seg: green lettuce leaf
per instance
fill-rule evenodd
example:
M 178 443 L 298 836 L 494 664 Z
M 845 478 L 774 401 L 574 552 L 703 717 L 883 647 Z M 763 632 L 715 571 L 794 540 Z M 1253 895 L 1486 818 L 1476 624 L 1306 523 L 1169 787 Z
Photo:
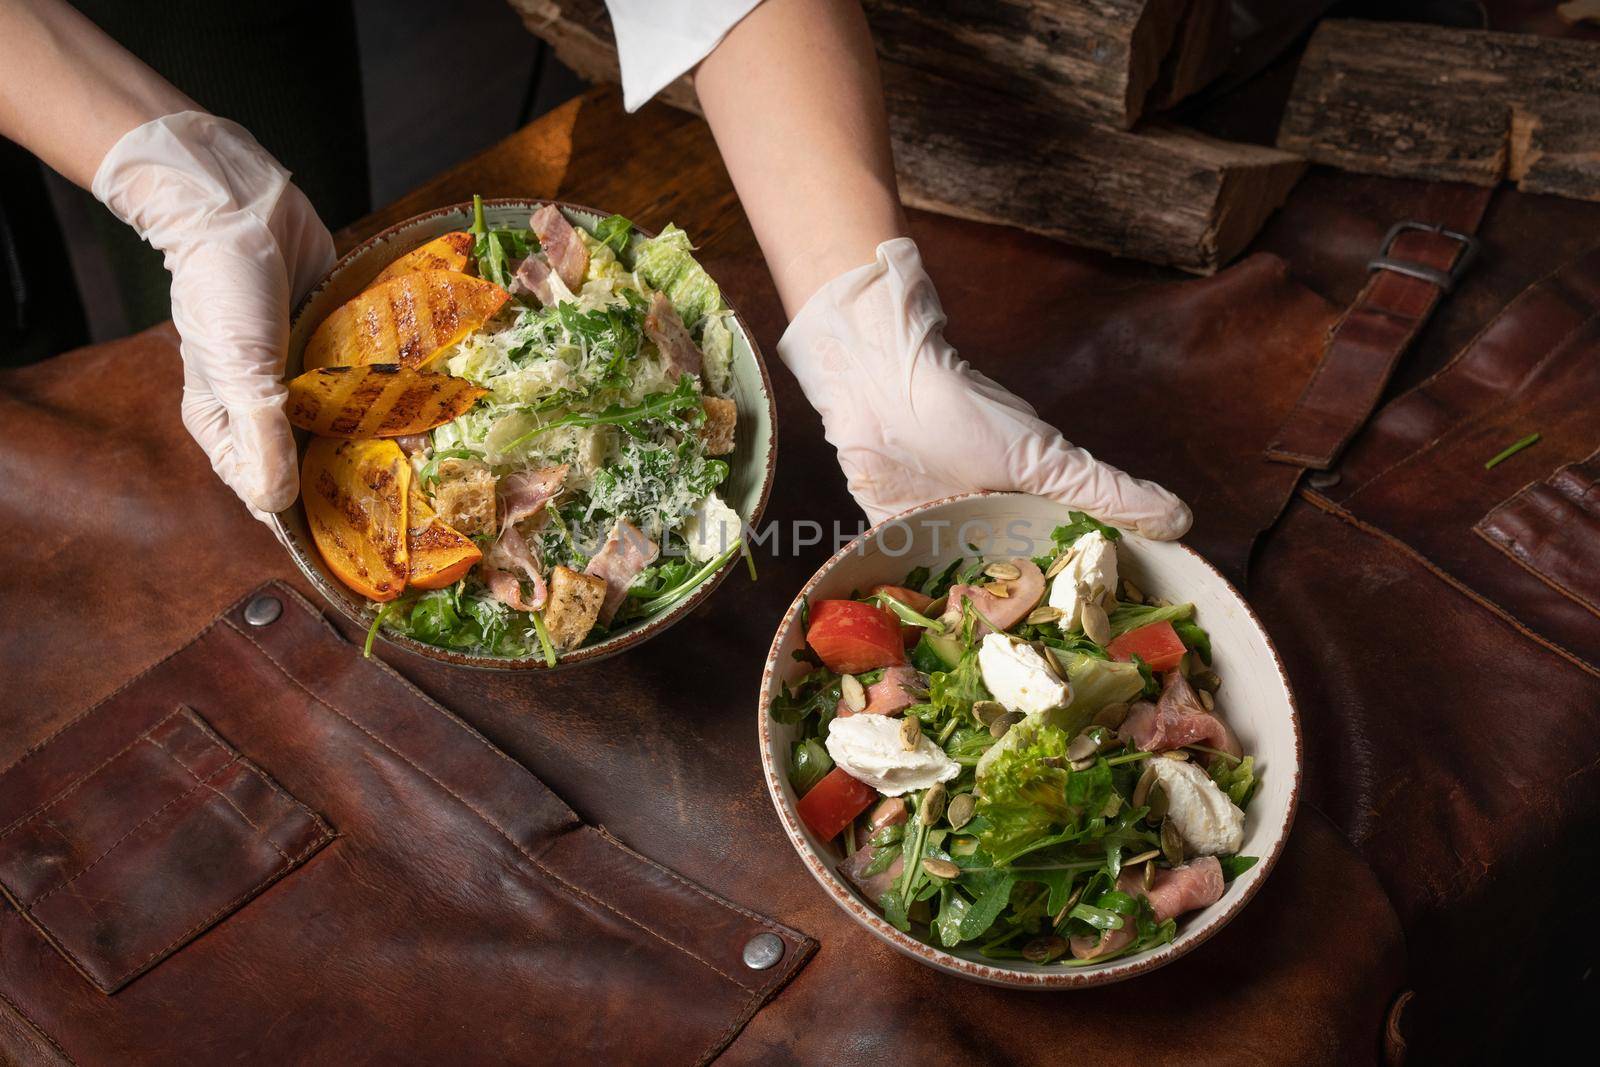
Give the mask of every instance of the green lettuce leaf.
M 1124 603 L 1120 603 L 1109 615 L 1111 636 L 1115 637 L 1132 630 L 1161 621 L 1176 621 L 1189 619 L 1194 613 L 1193 603 L 1158 606 Z
M 1029 718 L 1015 724 L 979 763 L 977 780 L 979 797 L 975 811 L 986 820 L 978 835 L 981 847 L 991 855 L 995 864 L 1003 865 L 1076 819 L 1076 812 L 1067 804 L 1066 785 L 1070 773 L 1065 766 L 1069 734 L 1042 720 Z
M 690 331 L 699 336 L 697 328 L 708 315 L 722 308 L 721 290 L 692 256 L 693 248 L 686 233 L 674 225 L 668 224 L 657 237 L 637 242 L 633 249 L 634 269 L 649 285 L 664 292 Z
M 1080 730 L 1103 708 L 1110 704 L 1132 701 L 1145 687 L 1137 666 L 1130 662 L 1111 661 L 1078 651 L 1050 649 L 1064 669 L 1073 696 L 1066 707 L 1047 713 L 1051 722 L 1071 734 Z

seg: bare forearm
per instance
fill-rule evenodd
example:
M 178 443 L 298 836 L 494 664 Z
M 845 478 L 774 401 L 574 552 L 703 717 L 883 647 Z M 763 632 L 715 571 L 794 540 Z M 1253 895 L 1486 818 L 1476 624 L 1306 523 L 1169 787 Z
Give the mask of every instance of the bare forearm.
M 130 129 L 169 113 L 196 108 L 194 103 L 106 35 L 74 9 L 59 0 L 8 0 L 0 5 L 0 134 L 18 143 L 76 184 L 87 187 L 106 152 Z
M 878 67 L 869 32 L 857 0 L 767 0 L 740 22 L 698 68 L 695 82 L 700 101 L 790 317 L 820 287 L 835 276 L 872 260 L 877 244 L 906 232 L 896 188 Z

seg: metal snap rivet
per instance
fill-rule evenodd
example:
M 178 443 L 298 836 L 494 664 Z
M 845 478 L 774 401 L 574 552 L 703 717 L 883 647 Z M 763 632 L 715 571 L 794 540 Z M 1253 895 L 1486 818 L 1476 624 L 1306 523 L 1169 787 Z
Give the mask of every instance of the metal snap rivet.
M 1318 471 L 1310 474 L 1307 480 L 1310 487 L 1319 489 L 1331 487 L 1337 485 L 1342 478 L 1337 471 Z
M 763 970 L 772 967 L 782 958 L 784 951 L 784 944 L 781 938 L 771 933 L 761 933 L 751 938 L 743 948 L 743 961 L 752 970 Z
M 264 626 L 272 623 L 281 615 L 282 607 L 281 601 L 274 596 L 263 594 L 252 599 L 246 606 L 243 613 L 246 622 L 253 626 Z

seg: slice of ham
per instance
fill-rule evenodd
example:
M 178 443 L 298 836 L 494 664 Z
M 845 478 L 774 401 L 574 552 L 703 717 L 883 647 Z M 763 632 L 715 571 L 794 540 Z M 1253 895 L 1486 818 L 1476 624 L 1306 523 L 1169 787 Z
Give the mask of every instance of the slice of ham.
M 917 702 L 920 698 L 911 691 L 925 691 L 928 683 L 926 678 L 912 666 L 904 664 L 887 666 L 881 679 L 866 688 L 867 703 L 860 714 L 896 715 Z M 857 713 L 850 710 L 842 697 L 836 708 L 836 716 L 847 717 Z
M 531 216 L 530 226 L 538 236 L 543 254 L 564 285 L 573 292 L 581 287 L 589 265 L 589 254 L 574 228 L 555 205 L 544 205 Z
M 532 253 L 521 262 L 516 271 L 511 290 L 515 297 L 529 292 L 545 307 L 554 306 L 568 292 L 550 266 L 539 253 Z
M 518 528 L 508 523 L 502 530 L 499 537 L 479 565 L 480 574 L 495 599 L 518 611 L 536 611 L 543 607 L 548 596 L 548 590 L 537 560 Z M 522 584 L 523 579 L 532 584 L 534 590 L 531 599 L 526 596 Z
M 904 866 L 903 856 L 897 856 L 887 868 L 871 877 L 863 873 L 871 863 L 876 849 L 868 845 L 858 849 L 839 863 L 838 869 L 842 875 L 860 890 L 870 903 L 877 906 L 881 897 L 893 885 L 903 872 Z
M 590 561 L 584 573 L 606 581 L 606 591 L 598 618 L 608 625 L 625 599 L 629 587 L 640 572 L 654 561 L 659 553 L 658 546 L 636 527 L 626 520 L 619 520 L 611 529 L 601 550 Z
M 423 452 L 431 447 L 431 435 L 427 433 L 404 435 L 394 438 L 395 442 L 408 457 Z
M 886 827 L 905 823 L 909 816 L 909 806 L 904 797 L 886 797 L 873 808 L 866 822 L 856 821 L 856 843 L 858 848 L 866 845 L 873 834 Z
M 1239 758 L 1243 753 L 1242 746 L 1224 721 L 1204 708 L 1188 680 L 1177 669 L 1165 673 L 1162 692 L 1156 704 L 1142 701 L 1133 705 L 1118 735 L 1123 741 L 1142 751 L 1165 751 L 1191 744 L 1205 744 Z
M 559 466 L 519 471 L 500 478 L 495 489 L 499 498 L 502 529 L 539 514 L 548 502 L 559 494 L 569 467 L 564 464 Z
M 702 354 L 693 341 L 681 318 L 665 295 L 659 291 L 653 294 L 644 324 L 644 332 L 656 344 L 663 364 L 675 379 L 686 373 L 699 375 L 702 370 Z
M 1039 568 L 1030 559 L 1018 558 L 1010 561 L 1021 572 L 1018 578 L 1005 583 L 1009 596 L 999 597 L 988 589 L 976 585 L 959 584 L 952 586 L 949 592 L 946 607 L 941 619 L 948 627 L 959 628 L 962 622 L 962 604 L 969 599 L 980 616 L 973 635 L 978 638 L 991 631 L 983 620 L 987 619 L 1003 630 L 1008 630 L 1023 620 L 1038 604 L 1045 592 L 1046 580 Z
M 1117 888 L 1132 897 L 1146 896 L 1158 923 L 1210 905 L 1220 899 L 1225 887 L 1220 864 L 1214 855 L 1195 859 L 1180 867 L 1158 870 L 1149 891 L 1144 889 L 1141 868 L 1124 870 L 1118 879 Z M 1126 919 L 1124 928 L 1102 932 L 1098 937 L 1079 936 L 1071 939 L 1071 949 L 1076 958 L 1089 959 L 1113 953 L 1126 947 L 1135 938 L 1132 919 Z

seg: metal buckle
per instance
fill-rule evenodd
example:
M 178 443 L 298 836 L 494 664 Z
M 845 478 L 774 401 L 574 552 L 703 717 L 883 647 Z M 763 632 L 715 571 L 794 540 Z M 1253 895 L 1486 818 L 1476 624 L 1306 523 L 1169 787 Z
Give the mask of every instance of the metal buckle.
M 1383 241 L 1378 255 L 1367 263 L 1368 271 L 1386 270 L 1429 282 L 1448 294 L 1479 255 L 1480 242 L 1473 236 L 1436 225 L 1409 220 L 1391 226 Z M 1411 261 L 1392 259 L 1388 254 L 1393 243 L 1399 235 L 1408 229 L 1440 235 L 1460 242 L 1464 248 L 1448 272 Z

